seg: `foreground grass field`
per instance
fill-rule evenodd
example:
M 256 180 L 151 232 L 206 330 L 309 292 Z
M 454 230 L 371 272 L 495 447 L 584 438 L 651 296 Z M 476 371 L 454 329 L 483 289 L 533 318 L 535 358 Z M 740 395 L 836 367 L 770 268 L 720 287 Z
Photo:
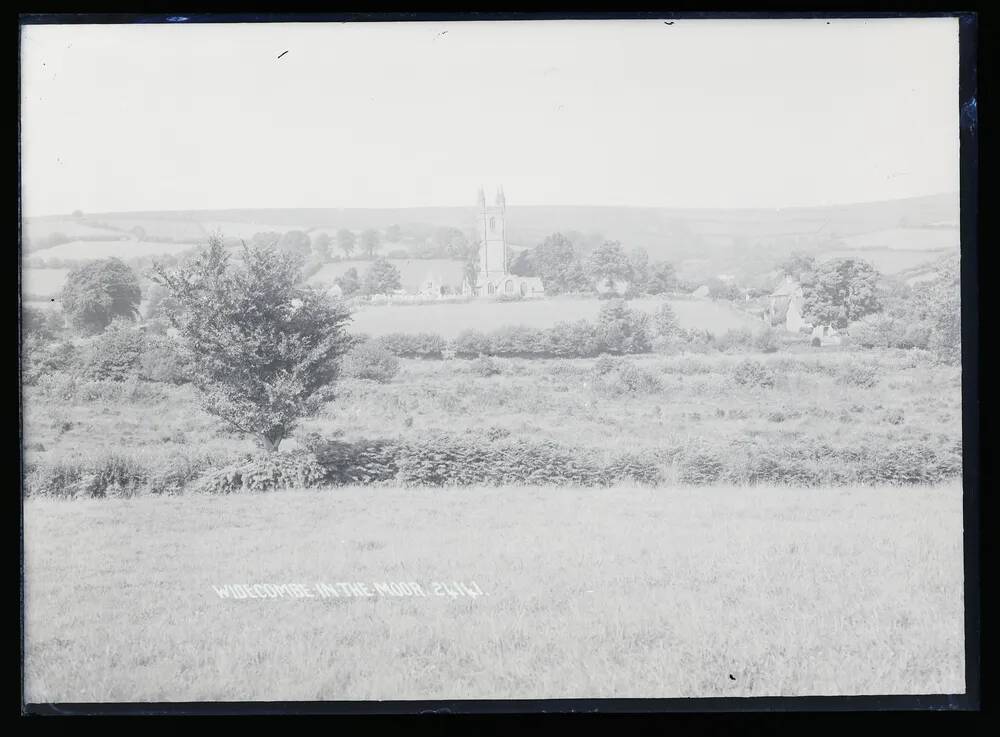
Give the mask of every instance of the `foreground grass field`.
M 225 497 L 187 497 L 79 501 L 27 500 L 24 507 L 26 696 L 29 702 L 80 701 L 751 696 L 960 692 L 964 691 L 961 488 L 956 485 L 928 488 L 799 490 L 787 488 L 402 490 L 362 488 Z M 475 583 L 483 596 L 395 596 L 223 600 L 212 587 L 237 583 L 418 582 L 427 593 L 435 582 Z

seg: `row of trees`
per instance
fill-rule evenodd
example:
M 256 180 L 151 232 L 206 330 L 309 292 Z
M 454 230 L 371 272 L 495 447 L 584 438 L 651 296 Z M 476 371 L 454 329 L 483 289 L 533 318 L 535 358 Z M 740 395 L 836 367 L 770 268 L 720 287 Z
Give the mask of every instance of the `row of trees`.
M 678 287 L 677 276 L 673 265 L 665 261 L 651 261 L 645 249 L 635 248 L 627 252 L 619 241 L 605 241 L 585 255 L 571 240 L 561 233 L 555 233 L 533 248 L 522 251 L 513 258 L 510 265 L 511 272 L 521 276 L 537 276 L 543 280 L 547 293 L 554 294 L 573 292 L 590 292 L 600 286 L 611 290 L 624 283 L 631 293 L 662 294 Z

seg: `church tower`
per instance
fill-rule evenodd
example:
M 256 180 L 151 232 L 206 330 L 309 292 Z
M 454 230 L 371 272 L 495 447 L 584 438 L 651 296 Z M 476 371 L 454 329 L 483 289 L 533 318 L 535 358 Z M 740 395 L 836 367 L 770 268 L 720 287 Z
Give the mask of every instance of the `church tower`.
M 478 283 L 493 282 L 508 274 L 507 266 L 508 250 L 505 232 L 505 198 L 502 188 L 498 188 L 493 206 L 487 206 L 484 191 L 480 188 L 478 197 L 477 234 L 480 246 Z
M 508 269 L 508 262 L 510 249 L 507 241 L 505 224 L 506 204 L 504 192 L 501 186 L 497 191 L 492 205 L 488 205 L 483 188 L 479 189 L 476 222 L 476 236 L 479 247 L 479 262 L 474 281 L 467 277 L 463 283 L 462 292 L 465 296 L 514 298 L 523 297 L 544 297 L 544 286 L 540 277 L 528 277 L 511 274 Z

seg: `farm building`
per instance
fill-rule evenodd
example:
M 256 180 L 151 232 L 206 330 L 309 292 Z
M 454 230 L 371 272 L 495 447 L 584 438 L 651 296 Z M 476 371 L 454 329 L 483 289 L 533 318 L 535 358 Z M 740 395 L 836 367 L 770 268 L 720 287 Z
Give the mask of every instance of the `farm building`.
M 804 300 L 802 286 L 790 276 L 786 276 L 785 280 L 769 295 L 766 313 L 766 321 L 772 326 L 783 324 L 788 332 L 796 333 L 807 324 L 802 313 Z
M 479 238 L 479 267 L 474 284 L 465 278 L 462 288 L 462 294 L 469 296 L 502 296 L 539 297 L 544 296 L 544 287 L 541 279 L 537 277 L 526 277 L 510 274 L 508 267 L 509 246 L 506 239 L 505 226 L 505 196 L 502 188 L 497 191 L 494 206 L 487 206 L 484 191 L 480 189 L 478 198 L 477 231 Z

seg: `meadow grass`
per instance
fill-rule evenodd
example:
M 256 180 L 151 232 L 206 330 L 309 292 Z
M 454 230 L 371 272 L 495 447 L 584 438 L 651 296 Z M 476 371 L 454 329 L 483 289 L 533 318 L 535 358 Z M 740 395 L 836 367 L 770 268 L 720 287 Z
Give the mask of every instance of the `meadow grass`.
M 99 701 L 666 697 L 956 693 L 964 691 L 962 528 L 961 487 L 896 489 L 676 488 L 335 489 L 235 496 L 62 501 L 30 498 L 24 505 L 26 694 L 28 702 Z M 306 599 L 220 599 L 212 585 L 250 583 L 391 582 L 474 582 L 485 595 Z

